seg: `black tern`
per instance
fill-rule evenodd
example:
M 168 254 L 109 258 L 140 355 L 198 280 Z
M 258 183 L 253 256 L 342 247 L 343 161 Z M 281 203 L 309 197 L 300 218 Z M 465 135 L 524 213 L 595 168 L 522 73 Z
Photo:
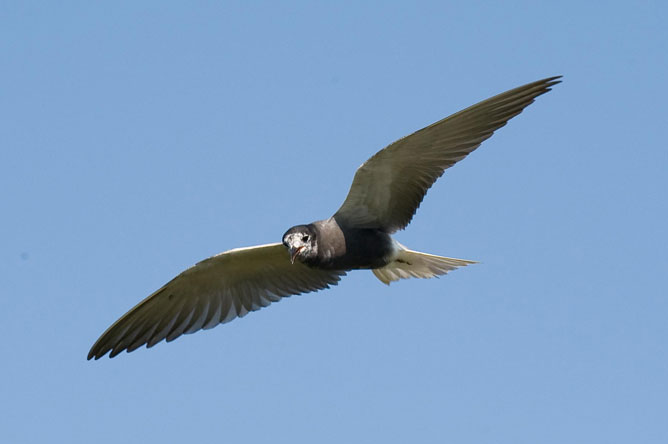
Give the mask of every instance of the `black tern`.
M 324 289 L 336 284 L 349 270 L 369 269 L 385 284 L 410 277 L 427 278 L 443 275 L 452 270 L 476 262 L 468 260 L 443 257 L 410 250 L 392 238 L 391 234 L 406 227 L 416 212 L 427 191 L 448 168 L 464 158 L 526 107 L 560 81 L 560 75 L 530 83 L 485 100 L 422 129 L 391 144 L 377 153 L 358 168 L 345 201 L 331 218 L 290 228 L 283 236 L 282 242 L 230 250 L 204 260 L 184 271 L 129 311 L 104 332 L 91 348 L 87 359 L 98 359 L 108 353 L 112 358 L 124 350 L 131 352 L 144 345 L 151 347 L 164 339 L 169 342 L 182 335 L 217 326 L 267 306 L 285 297 Z

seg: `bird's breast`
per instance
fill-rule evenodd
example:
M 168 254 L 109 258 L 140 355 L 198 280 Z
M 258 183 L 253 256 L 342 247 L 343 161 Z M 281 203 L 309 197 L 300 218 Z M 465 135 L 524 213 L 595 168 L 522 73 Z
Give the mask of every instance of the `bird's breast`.
M 317 262 L 310 265 L 320 268 L 345 270 L 360 269 L 371 269 L 385 266 L 391 260 L 394 249 L 394 242 L 388 234 L 380 230 L 374 229 L 347 229 L 338 225 L 334 219 L 313 224 L 318 228 L 318 247 Z

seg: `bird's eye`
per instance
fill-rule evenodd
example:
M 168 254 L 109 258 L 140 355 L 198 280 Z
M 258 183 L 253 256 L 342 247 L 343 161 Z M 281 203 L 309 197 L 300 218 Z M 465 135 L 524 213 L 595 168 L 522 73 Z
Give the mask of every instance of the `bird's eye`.
M 302 242 L 308 242 L 310 237 L 308 236 L 310 235 L 303 235 L 302 238 Z

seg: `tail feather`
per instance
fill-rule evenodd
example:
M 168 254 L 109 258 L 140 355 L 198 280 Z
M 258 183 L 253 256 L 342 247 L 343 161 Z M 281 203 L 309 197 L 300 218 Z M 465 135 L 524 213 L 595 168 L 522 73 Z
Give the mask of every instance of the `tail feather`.
M 414 277 L 419 278 L 430 278 L 443 275 L 457 268 L 477 263 L 475 261 L 445 257 L 424 253 L 414 251 L 406 249 L 402 249 L 398 253 L 397 257 L 386 266 L 372 270 L 374 274 L 379 280 L 388 285 L 393 281 Z

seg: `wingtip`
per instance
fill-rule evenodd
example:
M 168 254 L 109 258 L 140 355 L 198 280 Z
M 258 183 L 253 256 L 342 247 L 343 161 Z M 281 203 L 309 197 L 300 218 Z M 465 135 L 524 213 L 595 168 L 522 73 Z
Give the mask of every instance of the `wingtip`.
M 97 361 L 98 360 L 105 355 L 103 354 L 99 354 L 94 352 L 90 352 L 87 357 L 87 361 L 93 360 Z
M 94 358 L 95 358 L 96 361 L 99 357 L 97 356 L 96 345 L 97 344 L 94 344 L 89 351 L 87 356 L 87 360 L 89 361 Z
M 554 76 L 546 78 L 538 82 L 543 83 L 545 84 L 549 91 L 549 88 L 562 82 L 563 75 L 556 75 L 558 76 Z
M 103 346 L 99 344 L 98 345 L 99 339 L 91 348 L 87 356 L 87 360 L 93 360 L 97 361 L 106 355 L 110 352 L 110 348 Z M 110 353 L 110 358 L 113 357 Z
M 100 354 L 99 351 L 94 350 L 96 349 L 91 349 L 88 354 L 87 357 L 87 361 L 94 360 L 98 360 L 107 353 L 105 352 L 104 354 Z

